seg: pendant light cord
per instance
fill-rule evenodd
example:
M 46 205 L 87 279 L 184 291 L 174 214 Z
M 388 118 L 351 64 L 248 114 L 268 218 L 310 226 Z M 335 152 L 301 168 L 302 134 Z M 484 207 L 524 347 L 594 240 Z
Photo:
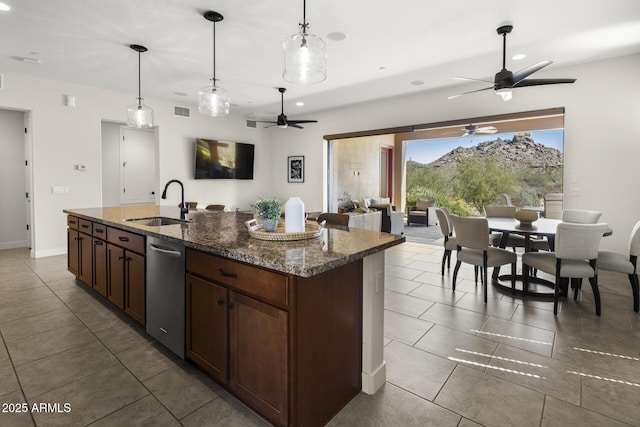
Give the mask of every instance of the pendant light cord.
M 215 26 L 215 21 L 213 21 L 213 80 L 213 86 L 215 89 L 216 85 L 216 43 L 215 30 L 216 24 Z
M 141 99 L 141 61 L 140 57 L 141 53 L 142 52 L 138 51 L 139 60 L 138 69 L 138 83 L 139 89 L 138 98 L 138 102 L 141 106 L 142 97 Z
M 308 23 L 306 21 L 306 0 L 303 0 L 303 23 L 299 25 L 302 27 L 302 32 L 303 36 L 306 36 L 306 31 L 308 27 Z

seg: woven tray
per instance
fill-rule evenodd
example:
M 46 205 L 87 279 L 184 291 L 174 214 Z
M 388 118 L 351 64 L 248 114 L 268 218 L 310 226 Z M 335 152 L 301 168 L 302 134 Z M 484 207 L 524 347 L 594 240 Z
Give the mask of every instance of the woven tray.
M 256 218 L 245 222 L 250 235 L 257 239 L 271 241 L 292 241 L 310 239 L 316 238 L 320 236 L 324 227 L 319 224 L 311 222 L 305 222 L 305 232 L 293 233 L 286 233 L 284 222 L 280 222 L 274 232 L 268 232 L 264 231 L 263 226 L 258 224 Z

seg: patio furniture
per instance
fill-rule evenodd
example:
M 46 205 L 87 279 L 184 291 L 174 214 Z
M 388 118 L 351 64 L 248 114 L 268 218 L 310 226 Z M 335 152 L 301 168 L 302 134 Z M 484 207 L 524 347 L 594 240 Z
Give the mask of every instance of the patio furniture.
M 418 199 L 415 206 L 409 206 L 408 209 L 407 221 L 407 225 L 409 225 L 413 222 L 414 223 L 423 224 L 429 227 L 429 208 L 435 208 L 435 200 L 422 200 Z

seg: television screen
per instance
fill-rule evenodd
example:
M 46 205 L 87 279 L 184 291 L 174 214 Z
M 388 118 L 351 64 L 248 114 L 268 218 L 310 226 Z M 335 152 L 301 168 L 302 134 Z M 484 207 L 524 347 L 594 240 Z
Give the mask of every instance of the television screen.
M 195 179 L 253 179 L 254 153 L 254 145 L 251 144 L 203 139 L 197 138 L 195 146 Z

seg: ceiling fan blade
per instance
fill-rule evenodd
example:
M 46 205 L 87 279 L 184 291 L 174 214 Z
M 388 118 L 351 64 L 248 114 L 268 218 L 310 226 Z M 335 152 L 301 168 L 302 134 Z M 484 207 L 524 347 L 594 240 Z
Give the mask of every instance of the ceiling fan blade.
M 485 127 L 480 127 L 476 128 L 475 133 L 493 134 L 498 132 L 497 128 L 496 128 L 492 126 L 487 126 Z
M 258 120 L 253 120 L 257 123 L 269 123 L 274 124 L 278 123 L 276 121 L 272 121 Z
M 521 70 L 513 74 L 514 86 L 527 77 L 552 63 L 552 61 L 546 60 L 533 65 L 532 65 Z
M 452 79 L 456 80 L 471 81 L 473 81 L 487 83 L 493 84 L 494 82 L 492 81 L 480 79 L 463 77 L 455 77 Z
M 466 92 L 448 97 L 448 99 L 452 99 L 460 96 L 469 94 L 486 90 L 494 89 L 493 85 L 492 87 L 488 87 L 476 90 Z
M 558 84 L 567 84 L 574 83 L 577 79 L 564 79 L 561 78 L 557 79 L 529 79 L 523 80 L 513 86 L 516 88 L 520 87 L 535 86 L 541 85 Z
M 316 123 L 319 121 L 315 120 L 289 120 L 286 122 L 290 125 L 292 124 L 305 123 Z
M 303 127 L 293 122 L 289 121 L 288 123 L 288 127 L 291 127 L 299 129 L 303 129 Z

